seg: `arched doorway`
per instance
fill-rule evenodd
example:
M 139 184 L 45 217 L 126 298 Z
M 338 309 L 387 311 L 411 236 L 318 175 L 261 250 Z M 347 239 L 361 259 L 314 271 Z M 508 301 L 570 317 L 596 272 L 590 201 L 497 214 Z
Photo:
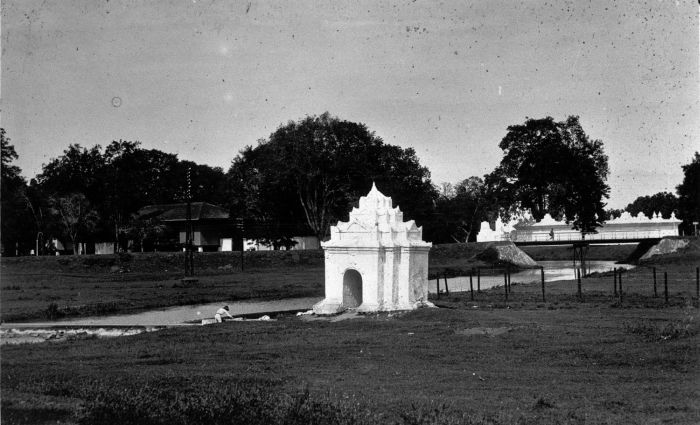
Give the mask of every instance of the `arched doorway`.
M 348 269 L 343 276 L 343 306 L 346 308 L 356 308 L 362 304 L 362 278 L 359 272 L 352 269 Z

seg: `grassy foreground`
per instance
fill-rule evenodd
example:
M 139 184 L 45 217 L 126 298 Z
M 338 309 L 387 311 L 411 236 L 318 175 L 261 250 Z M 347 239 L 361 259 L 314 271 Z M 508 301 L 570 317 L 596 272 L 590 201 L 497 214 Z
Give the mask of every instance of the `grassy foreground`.
M 249 423 L 442 424 L 598 424 L 657 423 L 694 424 L 700 422 L 700 353 L 699 310 L 694 295 L 694 267 L 676 264 L 664 269 L 671 278 L 668 304 L 662 295 L 654 298 L 646 267 L 623 275 L 623 298 L 612 295 L 612 276 L 602 275 L 583 280 L 583 302 L 577 298 L 575 281 L 547 284 L 547 302 L 542 302 L 540 285 L 513 285 L 507 304 L 501 287 L 480 293 L 473 302 L 469 293 L 444 295 L 436 302 L 444 307 L 404 313 L 368 315 L 362 318 L 336 322 L 285 317 L 273 322 L 235 322 L 214 326 L 173 329 L 128 337 L 2 347 L 1 379 L 3 423 L 102 423 L 205 424 Z

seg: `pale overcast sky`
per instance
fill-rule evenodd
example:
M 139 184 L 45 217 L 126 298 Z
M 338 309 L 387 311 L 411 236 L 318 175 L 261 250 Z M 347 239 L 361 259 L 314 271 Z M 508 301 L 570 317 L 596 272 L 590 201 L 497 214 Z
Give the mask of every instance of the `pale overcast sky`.
M 611 207 L 623 207 L 638 196 L 674 190 L 682 178 L 681 165 L 690 162 L 694 151 L 700 150 L 700 118 L 698 2 L 694 0 L 594 1 L 454 1 L 412 0 L 396 2 L 358 1 L 220 1 L 178 0 L 153 2 L 126 0 L 3 0 L 2 5 L 2 124 L 20 156 L 17 162 L 26 177 L 33 177 L 49 159 L 59 156 L 70 143 L 106 145 L 114 139 L 140 140 L 144 146 L 178 154 L 180 158 L 227 168 L 240 149 L 266 137 L 282 123 L 325 112 L 365 124 L 387 143 L 414 148 L 436 183 L 451 182 L 490 172 L 502 158 L 498 145 L 508 125 L 522 123 L 528 117 L 552 116 L 558 121 L 577 114 L 590 137 L 603 140 L 610 162 Z

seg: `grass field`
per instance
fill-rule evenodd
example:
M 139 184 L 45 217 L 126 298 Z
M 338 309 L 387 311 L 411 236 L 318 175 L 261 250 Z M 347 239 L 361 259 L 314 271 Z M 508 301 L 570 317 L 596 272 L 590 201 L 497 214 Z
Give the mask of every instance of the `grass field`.
M 184 258 L 181 253 L 156 253 L 103 256 L 27 257 L 1 259 L 0 320 L 6 322 L 46 320 L 61 317 L 130 313 L 157 308 L 191 304 L 248 299 L 277 299 L 323 295 L 323 256 L 321 251 L 278 252 L 247 252 L 245 272 L 240 272 L 240 257 L 238 253 L 208 253 L 195 255 L 198 283 L 187 285 L 182 284 Z M 492 264 L 477 258 L 487 244 L 450 244 L 433 247 L 430 256 L 430 275 L 463 275 L 474 267 L 488 267 Z M 632 252 L 629 246 L 596 248 L 605 259 L 621 260 Z M 566 247 L 543 247 L 547 250 L 534 250 L 538 255 L 569 259 L 570 255 Z
M 181 281 L 182 275 L 153 273 L 141 274 L 48 273 L 12 272 L 3 274 L 2 285 L 2 321 L 43 320 L 66 316 L 89 316 L 107 314 L 126 313 L 171 306 L 246 299 L 277 299 L 323 295 L 323 266 L 306 266 L 302 267 L 284 267 L 277 269 L 266 268 L 198 276 L 198 283 L 185 285 Z
M 582 280 L 580 298 L 576 280 L 546 283 L 544 301 L 541 285 L 513 282 L 507 298 L 503 286 L 478 293 L 444 293 L 432 300 L 441 308 L 399 313 L 372 314 L 342 321 L 282 316 L 272 322 L 231 322 L 213 326 L 169 329 L 151 333 L 108 339 L 82 339 L 28 345 L 2 346 L 0 360 L 1 419 L 3 424 L 209 424 L 462 424 L 700 424 L 700 335 L 696 256 L 673 256 L 670 262 L 659 261 L 622 273 L 622 295 L 611 273 L 596 274 Z M 134 311 L 146 308 L 221 300 L 323 295 L 323 267 L 314 263 L 257 267 L 244 272 L 216 269 L 200 277 L 196 285 L 182 286 L 180 272 L 133 271 L 121 274 L 85 268 L 78 262 L 41 267 L 30 261 L 14 268 L 2 267 L 2 318 L 43 318 L 49 314 L 86 315 Z M 654 291 L 652 267 L 656 267 L 656 295 Z M 447 255 L 441 264 L 454 262 Z
M 444 294 L 435 302 L 443 308 L 404 313 L 368 315 L 357 319 L 335 322 L 285 317 L 273 322 L 235 322 L 214 326 L 173 329 L 127 337 L 2 347 L 2 423 L 215 423 L 288 423 L 517 424 L 594 423 L 622 424 L 651 423 L 692 424 L 700 422 L 700 341 L 694 267 L 688 264 L 657 265 L 658 297 L 653 296 L 651 269 L 641 268 L 623 274 L 623 297 L 614 297 L 612 275 L 598 275 L 582 280 L 583 300 L 578 299 L 576 281 L 551 283 L 546 286 L 547 302 L 541 302 L 541 286 L 513 284 L 506 303 L 502 287 L 480 293 L 473 302 L 469 293 Z M 271 288 L 303 282 L 319 270 L 295 268 L 278 273 L 233 274 L 241 289 L 255 276 Z M 669 303 L 663 296 L 663 270 L 669 278 Z

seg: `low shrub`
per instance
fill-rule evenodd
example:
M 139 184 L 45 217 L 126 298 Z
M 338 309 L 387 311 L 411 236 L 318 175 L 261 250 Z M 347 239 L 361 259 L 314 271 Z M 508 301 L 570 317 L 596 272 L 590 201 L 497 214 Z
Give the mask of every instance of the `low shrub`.
M 51 320 L 55 320 L 64 316 L 65 315 L 61 310 L 56 303 L 50 303 L 44 311 L 43 314 L 46 319 Z
M 650 321 L 632 322 L 628 322 L 624 323 L 625 332 L 631 334 L 639 335 L 650 341 L 663 341 L 687 338 L 697 334 L 698 330 L 694 324 L 691 317 L 685 319 L 657 324 Z
M 327 398 L 313 398 L 308 390 L 291 396 L 270 391 L 269 387 L 257 386 L 246 387 L 240 384 L 228 384 L 217 382 L 203 388 L 192 388 L 182 391 L 168 387 L 147 385 L 140 388 L 126 387 L 100 387 L 91 397 L 76 419 L 79 424 L 121 424 L 166 425 L 266 424 L 341 424 L 345 425 L 382 423 L 381 417 L 351 404 L 335 402 Z

